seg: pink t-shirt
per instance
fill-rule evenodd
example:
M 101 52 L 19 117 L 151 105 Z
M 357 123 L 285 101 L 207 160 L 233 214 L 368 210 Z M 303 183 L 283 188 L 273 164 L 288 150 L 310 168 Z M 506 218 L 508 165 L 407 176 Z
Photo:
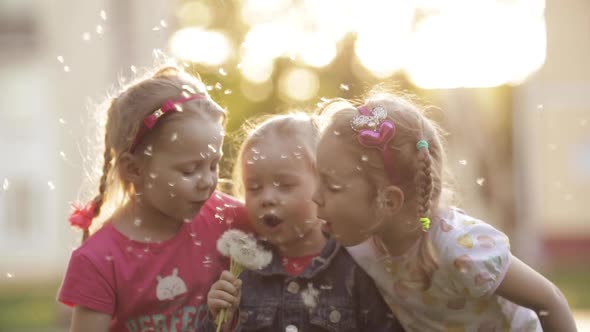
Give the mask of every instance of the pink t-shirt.
M 108 314 L 112 316 L 110 331 L 197 331 L 207 317 L 206 297 L 210 287 L 219 277 L 222 270 L 228 269 L 229 261 L 217 251 L 216 242 L 223 232 L 232 226 L 248 229 L 246 213 L 242 204 L 226 195 L 215 192 L 192 222 L 183 224 L 179 232 L 171 239 L 158 243 L 143 243 L 132 240 L 121 233 L 111 224 L 107 223 L 81 246 L 73 252 L 58 297 L 59 301 L 71 306 L 77 305 Z

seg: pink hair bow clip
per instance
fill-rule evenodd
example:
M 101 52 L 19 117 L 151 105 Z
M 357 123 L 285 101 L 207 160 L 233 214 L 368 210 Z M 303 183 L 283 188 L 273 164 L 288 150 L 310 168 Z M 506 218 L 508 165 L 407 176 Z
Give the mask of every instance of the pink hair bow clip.
M 394 171 L 393 162 L 392 157 L 388 148 L 388 144 L 394 137 L 396 130 L 394 123 L 387 118 L 387 113 L 384 107 L 378 106 L 370 110 L 365 105 L 358 107 L 358 114 L 353 117 L 351 121 L 351 126 L 354 131 L 358 133 L 357 138 L 360 144 L 366 147 L 379 149 L 382 153 L 385 169 L 392 184 L 400 183 L 398 178 Z
M 80 203 L 76 203 L 72 204 L 73 211 L 69 218 L 70 225 L 79 228 L 83 230 L 87 230 L 91 225 L 95 214 L 96 204 L 94 200 L 92 200 L 84 206 Z
M 359 133 L 358 139 L 361 144 L 367 147 L 377 148 L 381 150 L 385 149 L 389 141 L 394 137 L 395 131 L 395 125 L 389 120 L 387 120 L 387 114 L 385 109 L 379 106 L 374 108 L 370 111 L 364 105 L 358 108 L 359 114 L 353 117 L 351 124 L 353 130 Z

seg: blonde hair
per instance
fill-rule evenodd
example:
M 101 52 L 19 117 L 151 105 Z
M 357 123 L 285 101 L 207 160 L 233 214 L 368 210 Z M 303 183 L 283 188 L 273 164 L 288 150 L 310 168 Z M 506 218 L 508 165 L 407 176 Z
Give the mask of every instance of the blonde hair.
M 116 209 L 127 202 L 133 193 L 132 186 L 121 178 L 118 169 L 119 165 L 118 160 L 122 153 L 144 153 L 146 137 L 157 137 L 162 126 L 156 126 L 145 135 L 134 150 L 130 150 L 146 117 L 161 107 L 165 101 L 183 98 L 183 93 L 201 94 L 207 97 L 189 102 L 191 106 L 183 105 L 183 112 L 177 112 L 167 115 L 159 121 L 186 116 L 186 114 L 195 114 L 210 121 L 222 123 L 225 119 L 225 112 L 219 105 L 209 98 L 206 88 L 199 78 L 191 75 L 176 67 L 168 66 L 157 69 L 154 73 L 148 74 L 147 78 L 141 79 L 125 87 L 121 93 L 112 99 L 107 111 L 106 123 L 104 129 L 104 146 L 102 172 L 99 182 L 98 193 L 93 199 L 95 205 L 94 218 L 99 216 L 102 208 L 107 202 Z M 89 233 L 86 229 L 83 236 L 83 241 L 88 237 Z
M 426 116 L 424 111 L 408 99 L 391 93 L 372 90 L 362 104 L 370 110 L 378 106 L 382 107 L 386 110 L 387 118 L 394 123 L 396 130 L 394 136 L 386 148 L 390 149 L 393 163 L 393 171 L 398 175 L 399 183 L 394 183 L 404 192 L 405 204 L 412 204 L 415 209 L 415 229 L 421 226 L 419 219 L 425 217 L 435 220 L 433 211 L 441 206 L 441 193 L 448 190 L 443 174 L 446 174 L 445 165 L 445 153 L 443 147 L 442 130 Z M 322 112 L 324 134 L 336 134 L 339 140 L 344 140 L 347 152 L 362 155 L 368 167 L 362 167 L 361 172 L 374 189 L 376 203 L 379 197 L 379 189 L 385 183 L 389 185 L 389 179 L 386 175 L 383 157 L 379 150 L 364 147 L 357 140 L 358 134 L 351 128 L 351 120 L 360 113 L 353 104 L 343 99 L 337 99 L 327 103 Z M 430 276 L 437 266 L 436 254 L 430 241 L 422 241 L 416 263 L 417 276 L 411 276 L 413 287 L 427 289 L 430 282 Z M 428 148 L 418 149 L 416 145 L 421 140 L 428 142 Z
M 244 196 L 242 169 L 243 156 L 246 150 L 250 148 L 256 143 L 274 138 L 284 140 L 296 141 L 300 149 L 296 152 L 297 157 L 306 158 L 311 168 L 315 171 L 316 159 L 316 151 L 319 140 L 320 133 L 317 116 L 307 113 L 299 111 L 265 117 L 260 119 L 258 124 L 247 123 L 244 129 L 247 134 L 239 149 L 233 171 L 233 194 L 237 197 L 243 198 Z

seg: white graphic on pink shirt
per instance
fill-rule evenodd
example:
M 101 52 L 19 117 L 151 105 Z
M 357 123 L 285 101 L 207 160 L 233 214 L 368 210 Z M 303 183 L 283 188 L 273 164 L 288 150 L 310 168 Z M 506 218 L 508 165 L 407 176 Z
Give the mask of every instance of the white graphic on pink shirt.
M 171 300 L 175 297 L 179 295 L 183 294 L 187 292 L 187 288 L 185 282 L 181 278 L 177 276 L 178 272 L 178 268 L 174 268 L 172 274 L 163 278 L 161 276 L 157 276 L 158 283 L 156 291 L 156 295 L 159 300 Z

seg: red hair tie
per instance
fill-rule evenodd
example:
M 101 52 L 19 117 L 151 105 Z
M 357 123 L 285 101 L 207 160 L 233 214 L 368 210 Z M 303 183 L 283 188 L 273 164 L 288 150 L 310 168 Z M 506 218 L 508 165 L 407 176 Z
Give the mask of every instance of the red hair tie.
M 81 203 L 76 203 L 72 204 L 73 211 L 69 218 L 70 225 L 79 228 L 83 230 L 88 230 L 92 223 L 92 221 L 95 215 L 96 204 L 94 200 L 92 200 L 84 206 L 81 205 Z

